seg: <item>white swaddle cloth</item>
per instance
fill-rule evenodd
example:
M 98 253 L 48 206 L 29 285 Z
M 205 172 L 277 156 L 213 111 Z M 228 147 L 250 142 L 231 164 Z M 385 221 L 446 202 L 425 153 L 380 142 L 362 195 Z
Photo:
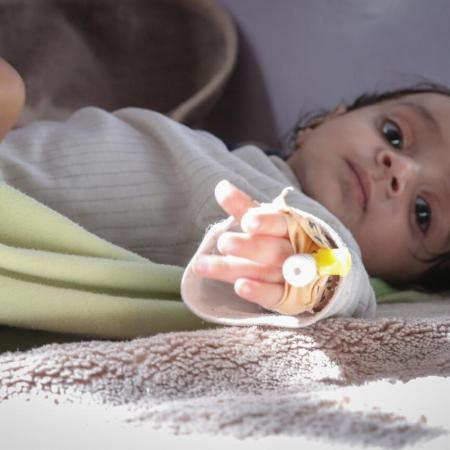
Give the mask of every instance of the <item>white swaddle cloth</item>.
M 181 285 L 182 298 L 189 308 L 197 315 L 206 320 L 218 323 L 232 325 L 263 325 L 289 327 L 304 327 L 324 318 L 334 316 L 344 316 L 373 315 L 373 308 L 359 312 L 356 307 L 357 303 L 350 300 L 351 296 L 363 297 L 368 295 L 365 289 L 367 274 L 360 270 L 351 270 L 347 276 L 319 276 L 310 284 L 302 288 L 286 285 L 284 297 L 275 308 L 278 312 L 269 311 L 256 304 L 244 300 L 237 295 L 229 283 L 203 278 L 197 275 L 193 269 L 195 259 L 203 254 L 218 254 L 217 242 L 220 235 L 229 230 L 240 230 L 240 226 L 232 216 L 212 227 L 206 235 L 198 250 L 190 262 L 184 273 Z M 303 219 L 305 227 L 309 229 L 308 233 L 300 233 L 303 237 L 308 236 L 301 245 L 303 251 L 314 251 L 320 246 L 316 244 L 322 240 L 322 247 L 347 248 L 343 241 L 329 225 L 320 219 L 308 213 L 288 206 L 284 200 L 288 189 L 283 191 L 272 203 L 261 206 L 276 211 L 284 210 L 301 218 L 293 228 L 300 228 Z M 353 258 L 352 250 L 348 250 Z M 293 304 L 301 305 L 293 308 Z M 294 251 L 299 248 L 294 245 Z

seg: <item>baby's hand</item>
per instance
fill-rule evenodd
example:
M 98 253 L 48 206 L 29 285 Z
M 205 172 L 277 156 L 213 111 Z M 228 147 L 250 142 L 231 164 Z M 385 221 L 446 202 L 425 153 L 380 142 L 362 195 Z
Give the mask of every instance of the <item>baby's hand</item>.
M 285 260 L 294 253 L 288 236 L 287 223 L 283 215 L 275 213 L 269 213 L 262 208 L 246 194 L 227 181 L 223 180 L 217 184 L 215 191 L 216 200 L 223 209 L 240 223 L 243 232 L 226 232 L 220 236 L 217 245 L 220 255 L 204 255 L 197 260 L 194 270 L 200 276 L 232 283 L 237 294 L 244 299 L 270 309 L 281 301 L 284 293 L 284 279 L 282 273 L 282 266 Z

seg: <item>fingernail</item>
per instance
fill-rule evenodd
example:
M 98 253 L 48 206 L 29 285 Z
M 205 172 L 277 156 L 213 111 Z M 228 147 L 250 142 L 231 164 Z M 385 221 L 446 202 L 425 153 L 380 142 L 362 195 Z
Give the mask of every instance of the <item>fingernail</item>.
M 237 279 L 234 285 L 235 291 L 237 294 L 244 297 L 249 295 L 252 293 L 252 289 L 250 283 L 245 279 Z
M 231 184 L 227 179 L 223 179 L 217 183 L 217 186 L 222 187 L 227 187 L 231 185 Z
M 248 215 L 244 215 L 241 222 L 241 226 L 243 230 L 243 231 L 250 232 L 256 231 L 259 229 L 260 225 L 260 221 L 254 217 Z
M 195 260 L 194 265 L 194 269 L 199 272 L 204 273 L 208 272 L 209 267 L 209 263 L 207 257 L 203 256 L 200 256 Z
M 223 179 L 216 185 L 215 190 L 216 197 L 220 197 L 221 198 L 225 196 L 229 190 L 230 184 L 228 180 Z

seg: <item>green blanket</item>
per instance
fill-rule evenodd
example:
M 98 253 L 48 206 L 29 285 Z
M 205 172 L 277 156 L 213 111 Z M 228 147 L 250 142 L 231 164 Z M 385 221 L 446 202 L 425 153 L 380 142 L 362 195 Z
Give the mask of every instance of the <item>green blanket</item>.
M 114 338 L 128 338 L 153 334 L 160 332 L 197 329 L 207 325 L 193 314 L 180 300 L 180 282 L 183 271 L 182 267 L 158 264 L 97 237 L 65 217 L 5 183 L 0 183 L 0 210 L 2 219 L 0 223 L 0 324 L 23 328 L 93 337 Z M 14 331 L 3 329 L 2 341 Z
M 158 264 L 97 237 L 62 215 L 5 183 L 0 183 L 0 206 L 2 219 L 0 223 L 0 325 L 0 351 L 20 349 L 54 341 L 58 342 L 86 338 L 131 338 L 150 335 L 162 332 L 188 330 L 217 326 L 203 321 L 190 312 L 180 299 L 180 283 L 183 271 L 182 267 Z M 373 280 L 375 289 L 381 301 L 405 301 L 423 299 L 424 294 L 395 291 L 380 280 Z

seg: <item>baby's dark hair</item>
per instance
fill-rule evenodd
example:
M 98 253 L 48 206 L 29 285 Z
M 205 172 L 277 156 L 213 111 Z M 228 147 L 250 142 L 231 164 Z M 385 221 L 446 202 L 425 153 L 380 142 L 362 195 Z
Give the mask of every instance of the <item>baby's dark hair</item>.
M 365 93 L 359 96 L 351 103 L 346 105 L 346 111 L 350 111 L 379 103 L 385 101 L 397 99 L 405 96 L 423 93 L 434 93 L 450 97 L 450 88 L 441 84 L 429 81 L 424 81 L 411 86 L 380 92 L 377 91 Z M 414 255 L 419 260 L 426 263 L 433 263 L 433 266 L 422 275 L 411 288 L 428 291 L 441 292 L 450 290 L 450 251 L 438 254 L 434 254 L 429 258 L 420 258 Z M 290 131 L 287 137 L 283 156 L 287 157 L 295 151 L 296 141 L 298 133 L 332 112 L 328 110 L 319 110 L 311 113 L 303 114 Z M 405 286 L 396 286 L 398 287 L 405 288 Z

